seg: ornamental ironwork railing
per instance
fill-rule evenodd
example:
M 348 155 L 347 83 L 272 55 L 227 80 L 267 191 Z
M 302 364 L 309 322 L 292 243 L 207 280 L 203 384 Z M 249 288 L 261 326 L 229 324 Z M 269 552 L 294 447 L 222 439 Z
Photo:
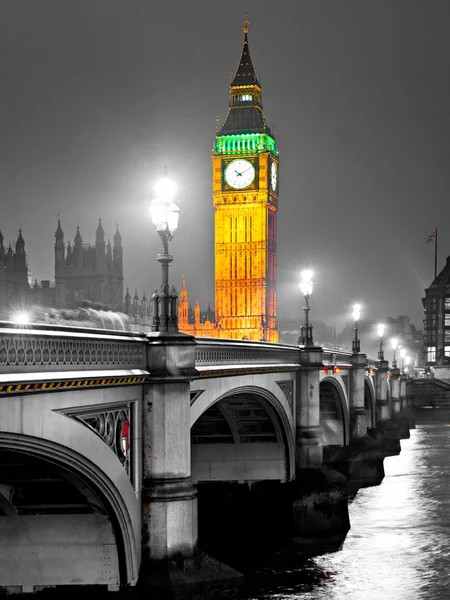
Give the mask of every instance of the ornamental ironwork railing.
M 118 332 L 105 330 L 47 325 L 16 326 L 10 323 L 0 323 L 0 374 L 36 372 L 41 371 L 86 371 L 130 369 L 146 369 L 146 351 L 147 339 L 142 335 L 122 331 Z
M 219 366 L 259 366 L 284 365 L 292 367 L 299 367 L 299 351 L 298 347 L 264 342 L 223 340 L 216 339 L 196 338 L 197 345 L 195 349 L 195 364 L 196 368 Z

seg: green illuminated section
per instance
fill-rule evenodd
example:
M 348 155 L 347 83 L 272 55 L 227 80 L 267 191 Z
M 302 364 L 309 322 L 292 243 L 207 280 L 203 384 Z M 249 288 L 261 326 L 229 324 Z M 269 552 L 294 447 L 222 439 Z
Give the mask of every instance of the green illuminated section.
M 224 135 L 216 138 L 215 147 L 215 152 L 222 154 L 245 154 L 250 153 L 270 151 L 277 155 L 278 155 L 275 140 L 267 134 L 257 133 L 243 134 Z

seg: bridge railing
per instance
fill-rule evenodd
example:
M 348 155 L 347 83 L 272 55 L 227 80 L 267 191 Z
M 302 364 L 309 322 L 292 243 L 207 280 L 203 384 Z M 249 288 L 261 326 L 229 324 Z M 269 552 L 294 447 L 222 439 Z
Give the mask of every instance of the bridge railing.
M 241 340 L 222 340 L 214 338 L 206 338 L 196 337 L 195 363 L 197 368 L 228 366 L 234 365 L 239 366 L 247 365 L 252 366 L 256 365 L 260 366 L 283 365 L 300 367 L 300 355 L 298 346 Z M 352 368 L 352 352 L 323 348 L 322 359 L 324 366 L 330 366 L 335 365 L 341 368 Z M 367 367 L 378 368 L 378 360 L 367 357 Z
M 195 364 L 196 368 L 219 366 L 257 366 L 274 365 L 299 366 L 299 351 L 297 346 L 242 340 L 226 340 L 202 338 L 196 338 L 197 345 L 195 351 Z
M 352 365 L 351 359 L 352 353 L 348 351 L 335 350 L 331 349 L 323 348 L 322 357 L 323 364 L 329 366 L 335 365 L 341 368 L 345 368 L 346 367 L 350 368 Z M 379 360 L 371 357 L 367 356 L 366 361 L 366 366 L 375 370 L 379 368 Z
M 120 331 L 37 324 L 24 327 L 6 322 L 0 322 L 0 374 L 41 372 L 46 371 L 97 371 L 101 370 L 146 369 L 146 350 L 147 340 L 144 335 Z

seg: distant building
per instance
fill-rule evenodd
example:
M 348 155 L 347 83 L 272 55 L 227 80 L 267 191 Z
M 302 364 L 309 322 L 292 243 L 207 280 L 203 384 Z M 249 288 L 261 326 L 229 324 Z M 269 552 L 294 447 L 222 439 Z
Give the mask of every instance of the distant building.
M 109 240 L 105 244 L 105 234 L 99 218 L 95 244 L 83 243 L 78 226 L 72 247 L 69 240 L 66 248 L 64 242 L 64 235 L 59 219 L 57 229 L 55 233 L 55 308 L 75 308 L 81 305 L 85 300 L 103 305 L 108 308 L 117 311 L 121 311 L 123 304 L 123 255 L 122 240 L 118 227 L 115 233 L 112 247 Z
M 59 219 L 55 237 L 55 282 L 45 280 L 39 283 L 36 279 L 30 286 L 25 242 L 20 228 L 14 251 L 10 244 L 7 251 L 3 244 L 4 237 L 0 231 L 0 318 L 7 319 L 13 317 L 14 311 L 33 306 L 46 308 L 73 309 L 87 303 L 93 303 L 115 311 L 121 311 L 123 304 L 123 257 L 122 240 L 118 227 L 114 236 L 112 247 L 110 241 L 106 245 L 104 231 L 100 219 L 96 233 L 96 241 L 94 245 L 83 243 L 78 227 L 73 246 L 68 241 L 67 248 L 64 243 L 64 235 Z
M 207 312 L 202 312 L 197 298 L 194 310 L 190 307 L 185 279 L 183 278 L 178 307 L 178 326 L 180 331 L 184 333 L 200 337 L 219 337 L 217 334 L 218 326 L 215 322 L 214 318 L 214 314 L 209 306 Z
M 425 296 L 422 300 L 424 311 L 424 341 L 426 366 L 440 366 L 450 364 L 450 256 L 449 256 L 444 267 L 431 284 L 429 288 L 425 289 Z
M 30 287 L 28 281 L 28 269 L 25 250 L 25 242 L 20 228 L 14 251 L 10 243 L 6 251 L 3 242 L 4 238 L 0 231 L 0 308 L 4 309 L 9 307 L 20 306 L 27 302 Z
M 209 305 L 206 311 L 202 311 L 197 298 L 194 309 L 190 306 L 185 278 L 183 277 L 181 290 L 179 295 L 177 311 L 178 321 L 178 327 L 180 332 L 199 337 L 220 337 L 218 334 L 219 326 L 215 323 L 214 312 Z M 127 288 L 124 304 L 124 313 L 130 317 L 131 326 L 138 327 L 140 331 L 147 332 L 151 331 L 153 312 L 152 298 L 148 301 L 144 293 L 140 298 L 136 288 L 133 298 Z

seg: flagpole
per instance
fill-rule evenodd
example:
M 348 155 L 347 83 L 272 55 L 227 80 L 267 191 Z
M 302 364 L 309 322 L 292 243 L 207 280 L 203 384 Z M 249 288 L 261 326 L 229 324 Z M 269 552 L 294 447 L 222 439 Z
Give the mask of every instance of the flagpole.
M 435 230 L 435 280 L 437 276 L 437 254 L 438 242 L 437 227 Z

